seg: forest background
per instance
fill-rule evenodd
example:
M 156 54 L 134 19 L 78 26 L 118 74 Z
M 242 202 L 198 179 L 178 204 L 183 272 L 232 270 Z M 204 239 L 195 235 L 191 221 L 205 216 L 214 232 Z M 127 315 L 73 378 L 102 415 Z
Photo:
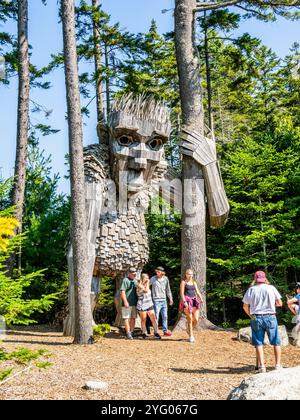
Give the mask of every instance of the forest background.
M 257 269 L 266 270 L 271 281 L 283 294 L 290 293 L 299 277 L 300 259 L 299 225 L 300 181 L 299 77 L 300 43 L 288 41 L 284 28 L 293 28 L 299 22 L 280 19 L 280 24 L 272 23 L 272 15 L 261 16 L 259 24 L 250 14 L 236 7 L 208 13 L 199 17 L 197 24 L 197 45 L 202 65 L 203 90 L 206 124 L 215 130 L 224 181 L 231 208 L 229 220 L 224 229 L 207 231 L 208 278 L 207 285 L 208 319 L 224 327 L 244 325 L 240 299 Z M 47 322 L 62 322 L 67 302 L 67 283 L 66 246 L 69 238 L 70 208 L 67 184 L 68 167 L 63 72 L 62 39 L 60 32 L 57 3 L 52 0 L 45 5 L 41 2 L 31 10 L 32 27 L 39 21 L 41 38 L 31 46 L 31 104 L 29 148 L 24 215 L 24 235 L 1 245 L 0 266 L 13 248 L 20 251 L 12 281 L 0 272 L 0 312 L 10 323 Z M 177 142 L 180 125 L 179 91 L 173 38 L 172 1 L 166 1 L 166 13 L 156 15 L 168 17 L 168 29 L 162 32 L 150 17 L 152 12 L 143 8 L 138 12 L 148 16 L 149 26 L 145 31 L 145 22 L 138 32 L 124 27 L 119 1 L 120 25 L 105 12 L 107 3 L 103 1 L 103 11 L 97 15 L 100 25 L 103 64 L 101 76 L 105 90 L 104 96 L 107 110 L 115 92 L 148 92 L 164 100 L 172 111 L 173 130 L 167 152 L 168 163 L 178 171 L 181 165 Z M 9 206 L 10 184 L 9 178 L 13 173 L 17 88 L 16 80 L 17 68 L 16 17 L 12 2 L 2 1 L 0 9 L 0 54 L 6 58 L 6 79 L 0 81 L 1 109 L 1 143 L 0 236 L 5 238 L 13 225 L 9 225 L 11 210 Z M 181 261 L 180 236 L 180 216 L 172 213 L 146 216 L 150 240 L 150 263 L 144 270 L 151 272 L 158 265 L 166 266 L 176 300 L 170 315 L 173 323 L 177 316 Z M 95 75 L 93 60 L 92 10 L 88 1 L 77 1 L 78 54 L 80 58 L 81 88 L 85 129 L 84 144 L 97 142 L 96 134 Z M 97 316 L 98 322 L 112 323 L 114 318 L 113 296 L 115 287 L 108 278 L 103 281 Z M 258 27 L 277 28 L 273 41 L 277 54 L 259 38 L 245 31 L 255 23 Z M 53 32 L 47 31 L 36 13 L 41 10 L 53 18 Z M 52 35 L 61 41 L 53 50 L 46 48 Z M 290 317 L 285 307 L 280 313 L 281 321 L 289 325 Z M 155 1 L 156 10 L 162 11 L 161 2 Z M 284 41 L 285 50 L 278 43 Z

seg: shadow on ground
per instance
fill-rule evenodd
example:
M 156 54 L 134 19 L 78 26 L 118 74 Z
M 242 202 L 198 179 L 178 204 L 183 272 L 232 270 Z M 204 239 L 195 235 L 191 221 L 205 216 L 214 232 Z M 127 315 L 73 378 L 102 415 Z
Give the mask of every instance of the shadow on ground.
M 189 369 L 171 368 L 171 370 L 178 373 L 193 374 L 237 374 L 254 373 L 254 366 L 252 365 L 247 365 L 245 366 L 236 368 L 228 367 L 219 367 L 215 369 L 204 369 L 206 368 L 200 369 Z
M 18 343 L 27 344 L 35 344 L 39 345 L 58 346 L 69 346 L 73 344 L 71 343 L 59 342 L 43 341 L 25 340 L 17 340 L 19 339 L 14 340 L 10 340 L 4 339 L 3 342 L 5 343 L 9 343 L 20 344 Z M 34 335 L 33 336 L 34 338 Z
M 178 338 L 179 339 L 174 338 L 164 337 L 161 333 L 161 340 L 154 337 L 154 335 L 148 335 L 146 339 L 143 339 L 141 333 L 137 332 L 133 335 L 134 340 L 137 340 L 150 341 L 148 340 L 160 342 L 162 341 L 171 342 L 169 341 L 178 342 L 184 342 L 188 340 L 184 339 Z M 104 338 L 110 339 L 123 340 L 127 340 L 125 333 L 116 331 L 112 331 L 112 332 L 106 334 Z

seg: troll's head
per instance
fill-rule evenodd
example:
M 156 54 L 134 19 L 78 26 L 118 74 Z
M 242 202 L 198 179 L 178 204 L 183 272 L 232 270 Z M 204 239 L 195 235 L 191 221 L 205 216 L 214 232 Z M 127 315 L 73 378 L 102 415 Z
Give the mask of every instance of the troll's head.
M 99 124 L 98 129 L 98 133 L 102 141 L 109 145 L 111 157 L 112 177 L 119 186 L 122 179 L 122 185 L 127 184 L 128 194 L 132 195 L 140 191 L 149 184 L 157 172 L 163 171 L 167 165 L 165 159 L 164 146 L 168 140 L 171 127 L 169 110 L 161 103 L 152 98 L 141 96 L 134 96 L 131 94 L 118 98 L 114 103 L 110 113 L 107 125 Z

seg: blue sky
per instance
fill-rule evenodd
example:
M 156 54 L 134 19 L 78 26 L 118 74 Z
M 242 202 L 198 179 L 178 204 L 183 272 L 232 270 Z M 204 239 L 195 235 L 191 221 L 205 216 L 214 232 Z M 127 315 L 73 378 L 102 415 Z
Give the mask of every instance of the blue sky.
M 53 172 L 63 175 L 59 186 L 61 191 L 68 192 L 68 181 L 62 179 L 65 173 L 64 156 L 68 150 L 68 133 L 65 119 L 66 107 L 64 77 L 62 70 L 58 70 L 50 77 L 52 88 L 47 91 L 35 90 L 31 91 L 31 99 L 54 111 L 48 122 L 53 127 L 61 130 L 58 134 L 41 138 L 40 145 L 47 157 L 51 153 L 53 165 Z M 173 9 L 175 0 L 102 0 L 103 8 L 110 15 L 112 23 L 119 22 L 121 27 L 134 33 L 147 31 L 153 18 L 157 21 L 159 32 L 164 33 L 173 29 L 173 23 L 172 10 L 164 14 L 160 13 L 162 9 Z M 58 22 L 57 11 L 57 0 L 48 0 L 48 6 L 43 6 L 39 0 L 30 0 L 30 14 L 29 34 L 30 42 L 33 47 L 32 62 L 39 67 L 49 63 L 51 53 L 62 51 L 62 41 L 61 26 Z M 5 179 L 13 174 L 15 151 L 17 97 L 17 81 L 15 77 L 8 88 L 0 85 L 0 172 Z M 264 23 L 251 19 L 242 24 L 238 33 L 248 32 L 252 35 L 259 38 L 279 55 L 283 57 L 287 54 L 293 42 L 300 41 L 299 30 L 299 22 L 291 22 L 281 19 L 273 23 Z M 85 120 L 84 133 L 84 144 L 96 143 L 96 136 L 95 132 L 96 120 L 94 111 L 89 119 Z M 16 24 L 8 24 L 4 29 L 0 27 L 0 31 L 5 30 L 16 33 Z M 33 120 L 43 122 L 43 118 L 37 115 L 32 117 Z M 93 103 L 90 110 L 94 109 Z M 88 102 L 84 100 L 83 105 Z

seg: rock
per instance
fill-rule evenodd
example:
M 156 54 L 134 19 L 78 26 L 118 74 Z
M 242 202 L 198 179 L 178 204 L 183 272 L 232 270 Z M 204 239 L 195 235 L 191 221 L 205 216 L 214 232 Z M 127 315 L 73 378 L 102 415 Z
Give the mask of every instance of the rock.
M 251 343 L 252 335 L 251 331 L 251 327 L 245 327 L 247 328 L 243 328 L 238 331 L 238 340 L 243 341 Z M 281 346 L 285 347 L 289 345 L 289 340 L 286 328 L 286 327 L 282 325 L 280 326 L 279 327 L 279 333 L 281 341 Z M 269 340 L 267 335 L 266 333 L 264 344 L 269 345 Z
M 89 381 L 85 384 L 84 388 L 88 390 L 95 391 L 103 391 L 107 389 L 108 388 L 108 384 L 106 382 L 98 381 Z
M 236 388 L 228 396 L 227 400 L 300 400 L 300 366 L 292 368 L 284 368 L 280 370 L 276 370 L 266 373 L 258 374 L 250 378 L 246 379 Z
M 299 327 L 294 327 L 290 335 L 292 344 L 297 347 L 300 347 L 300 334 Z
M 2 316 L 0 316 L 0 341 L 4 340 L 6 332 L 6 327 L 5 318 Z
M 295 339 L 292 341 L 292 345 L 297 346 L 295 347 L 300 347 L 300 339 L 298 338 L 299 339 Z

